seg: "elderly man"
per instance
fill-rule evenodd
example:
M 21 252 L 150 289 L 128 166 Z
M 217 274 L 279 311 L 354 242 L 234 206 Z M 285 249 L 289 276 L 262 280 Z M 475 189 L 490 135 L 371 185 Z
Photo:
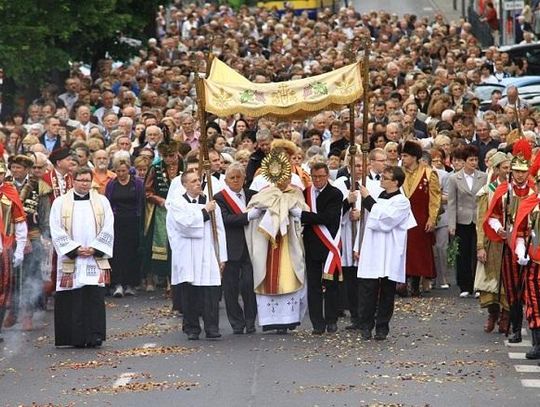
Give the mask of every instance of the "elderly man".
M 113 214 L 107 198 L 91 190 L 92 172 L 89 168 L 79 168 L 74 175 L 74 189 L 53 202 L 50 215 L 51 237 L 58 256 L 55 304 L 55 346 L 99 347 L 105 339 L 105 285 L 109 283 L 110 267 L 107 259 L 112 257 L 114 237 Z
M 228 319 L 235 334 L 241 334 L 245 332 L 249 334 L 255 332 L 255 321 L 257 309 L 256 300 L 253 285 L 253 270 L 249 255 L 244 232 L 244 228 L 250 221 L 259 215 L 260 211 L 253 209 L 247 212 L 246 207 L 254 193 L 244 187 L 245 173 L 243 165 L 239 163 L 232 163 L 226 171 L 224 188 L 218 193 L 214 197 L 221 210 L 227 239 L 227 254 L 228 260 L 223 271 L 223 287 Z M 241 294 L 244 307 L 240 306 L 238 302 L 239 293 Z
M 76 119 L 79 123 L 79 127 L 85 132 L 88 137 L 92 128 L 100 128 L 97 124 L 90 122 L 91 114 L 90 108 L 86 105 L 80 105 L 76 112 Z
M 478 154 L 479 168 L 482 171 L 486 171 L 486 166 L 485 157 L 487 152 L 492 149 L 497 149 L 500 143 L 499 141 L 493 139 L 490 134 L 491 129 L 489 123 L 483 120 L 476 120 L 476 138 L 471 144 L 475 146 L 478 150 Z
M 110 180 L 116 178 L 116 174 L 109 170 L 109 157 L 108 153 L 104 150 L 97 150 L 93 155 L 93 162 L 94 166 L 93 175 L 92 189 L 94 189 L 98 192 L 103 195 L 107 184 Z
M 65 88 L 66 92 L 58 96 L 63 101 L 68 111 L 71 111 L 74 105 L 78 100 L 79 96 L 79 92 L 81 87 L 81 82 L 79 78 L 75 77 L 66 79 L 65 84 Z

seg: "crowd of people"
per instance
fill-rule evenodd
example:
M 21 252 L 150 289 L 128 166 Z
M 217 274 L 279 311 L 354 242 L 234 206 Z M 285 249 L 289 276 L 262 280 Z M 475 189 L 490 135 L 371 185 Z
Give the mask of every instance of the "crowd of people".
M 206 337 L 219 338 L 218 309 L 222 289 L 228 318 L 235 334 L 255 332 L 257 315 L 260 326 L 283 333 L 297 326 L 308 309 L 314 335 L 337 332 L 337 317 L 347 309 L 351 319 L 347 329 L 358 330 L 363 338 L 386 339 L 395 295 L 420 297 L 434 289 L 449 289 L 455 277 L 461 298 L 478 297 L 489 315 L 483 330 L 511 334 L 510 341 L 520 342 L 523 305 L 534 338 L 530 358 L 540 358 L 540 320 L 536 193 L 534 165 L 539 137 L 538 115 L 512 86 L 504 97 L 496 90 L 485 104 L 473 92 L 480 83 L 499 83 L 503 77 L 525 75 L 527 60 L 513 60 L 495 48 L 481 49 L 467 21 L 447 22 L 440 13 L 431 18 L 380 12 L 360 12 L 351 7 L 317 12 L 316 20 L 295 12 L 242 8 L 236 12 L 224 5 L 175 5 L 157 10 L 157 35 L 130 63 L 119 64 L 104 59 L 90 76 L 73 70 L 62 93 L 54 84 L 43 86 L 41 96 L 3 120 L 0 130 L 4 161 L 0 165 L 2 220 L 2 265 L 0 277 L 0 319 L 6 329 L 21 321 L 23 329 L 32 329 L 32 315 L 54 292 L 57 345 L 99 346 L 105 338 L 103 286 L 115 297 L 163 289 L 172 297 L 173 309 L 184 314 L 184 332 L 194 341 L 200 334 L 199 316 L 203 317 Z M 324 111 L 305 119 L 282 121 L 267 117 L 207 115 L 206 135 L 201 135 L 194 79 L 205 72 L 209 52 L 255 83 L 295 80 L 327 72 L 358 61 L 364 37 L 371 38 L 367 118 L 360 100 L 353 110 Z M 360 150 L 351 158 L 349 121 L 354 121 L 355 143 L 362 144 L 364 123 L 370 145 L 366 169 Z M 207 142 L 210 180 L 200 168 L 201 142 Z M 281 167 L 280 178 L 273 179 L 268 170 L 269 161 Z M 92 308 L 92 319 L 73 311 Z

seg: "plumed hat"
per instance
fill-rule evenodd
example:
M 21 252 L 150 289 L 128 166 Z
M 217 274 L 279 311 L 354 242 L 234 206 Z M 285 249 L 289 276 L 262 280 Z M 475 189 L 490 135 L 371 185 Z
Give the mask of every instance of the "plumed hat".
M 522 138 L 515 142 L 513 146 L 512 153 L 513 157 L 511 166 L 512 170 L 523 171 L 528 171 L 530 166 L 530 162 L 532 155 L 532 148 L 529 142 L 524 138 Z
M 537 154 L 535 159 L 529 170 L 530 175 L 534 178 L 536 182 L 540 182 L 540 154 Z

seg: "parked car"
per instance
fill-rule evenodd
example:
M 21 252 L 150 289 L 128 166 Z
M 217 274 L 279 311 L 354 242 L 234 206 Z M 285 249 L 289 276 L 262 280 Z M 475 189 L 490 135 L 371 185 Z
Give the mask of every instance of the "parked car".
M 490 104 L 491 92 L 496 89 L 501 91 L 503 97 L 506 96 L 507 90 L 509 86 L 517 86 L 521 98 L 528 100 L 540 95 L 540 76 L 524 76 L 522 77 L 511 77 L 502 79 L 499 83 L 483 83 L 475 87 L 474 93 L 480 100 L 482 105 Z
M 540 75 L 540 42 L 533 42 L 535 43 L 524 44 L 520 44 L 505 46 L 501 46 L 499 49 L 500 52 L 504 52 L 509 54 L 510 60 L 526 59 L 528 68 L 527 69 L 527 75 Z

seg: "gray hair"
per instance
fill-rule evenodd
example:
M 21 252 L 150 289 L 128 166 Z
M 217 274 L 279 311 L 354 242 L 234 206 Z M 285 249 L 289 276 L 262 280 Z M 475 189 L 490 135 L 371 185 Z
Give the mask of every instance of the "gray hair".
M 130 165 L 130 161 L 131 157 L 129 152 L 127 151 L 121 150 L 114 153 L 112 161 L 113 165 L 113 168 L 116 168 L 118 164 L 119 164 L 124 161 L 127 161 L 128 165 Z
M 245 176 L 245 170 L 244 165 L 237 161 L 234 161 L 228 166 L 226 170 L 225 175 L 227 177 L 234 172 L 240 172 L 242 176 Z
M 257 142 L 264 141 L 271 141 L 274 139 L 270 130 L 265 128 L 263 128 L 258 130 L 256 136 L 256 140 Z

